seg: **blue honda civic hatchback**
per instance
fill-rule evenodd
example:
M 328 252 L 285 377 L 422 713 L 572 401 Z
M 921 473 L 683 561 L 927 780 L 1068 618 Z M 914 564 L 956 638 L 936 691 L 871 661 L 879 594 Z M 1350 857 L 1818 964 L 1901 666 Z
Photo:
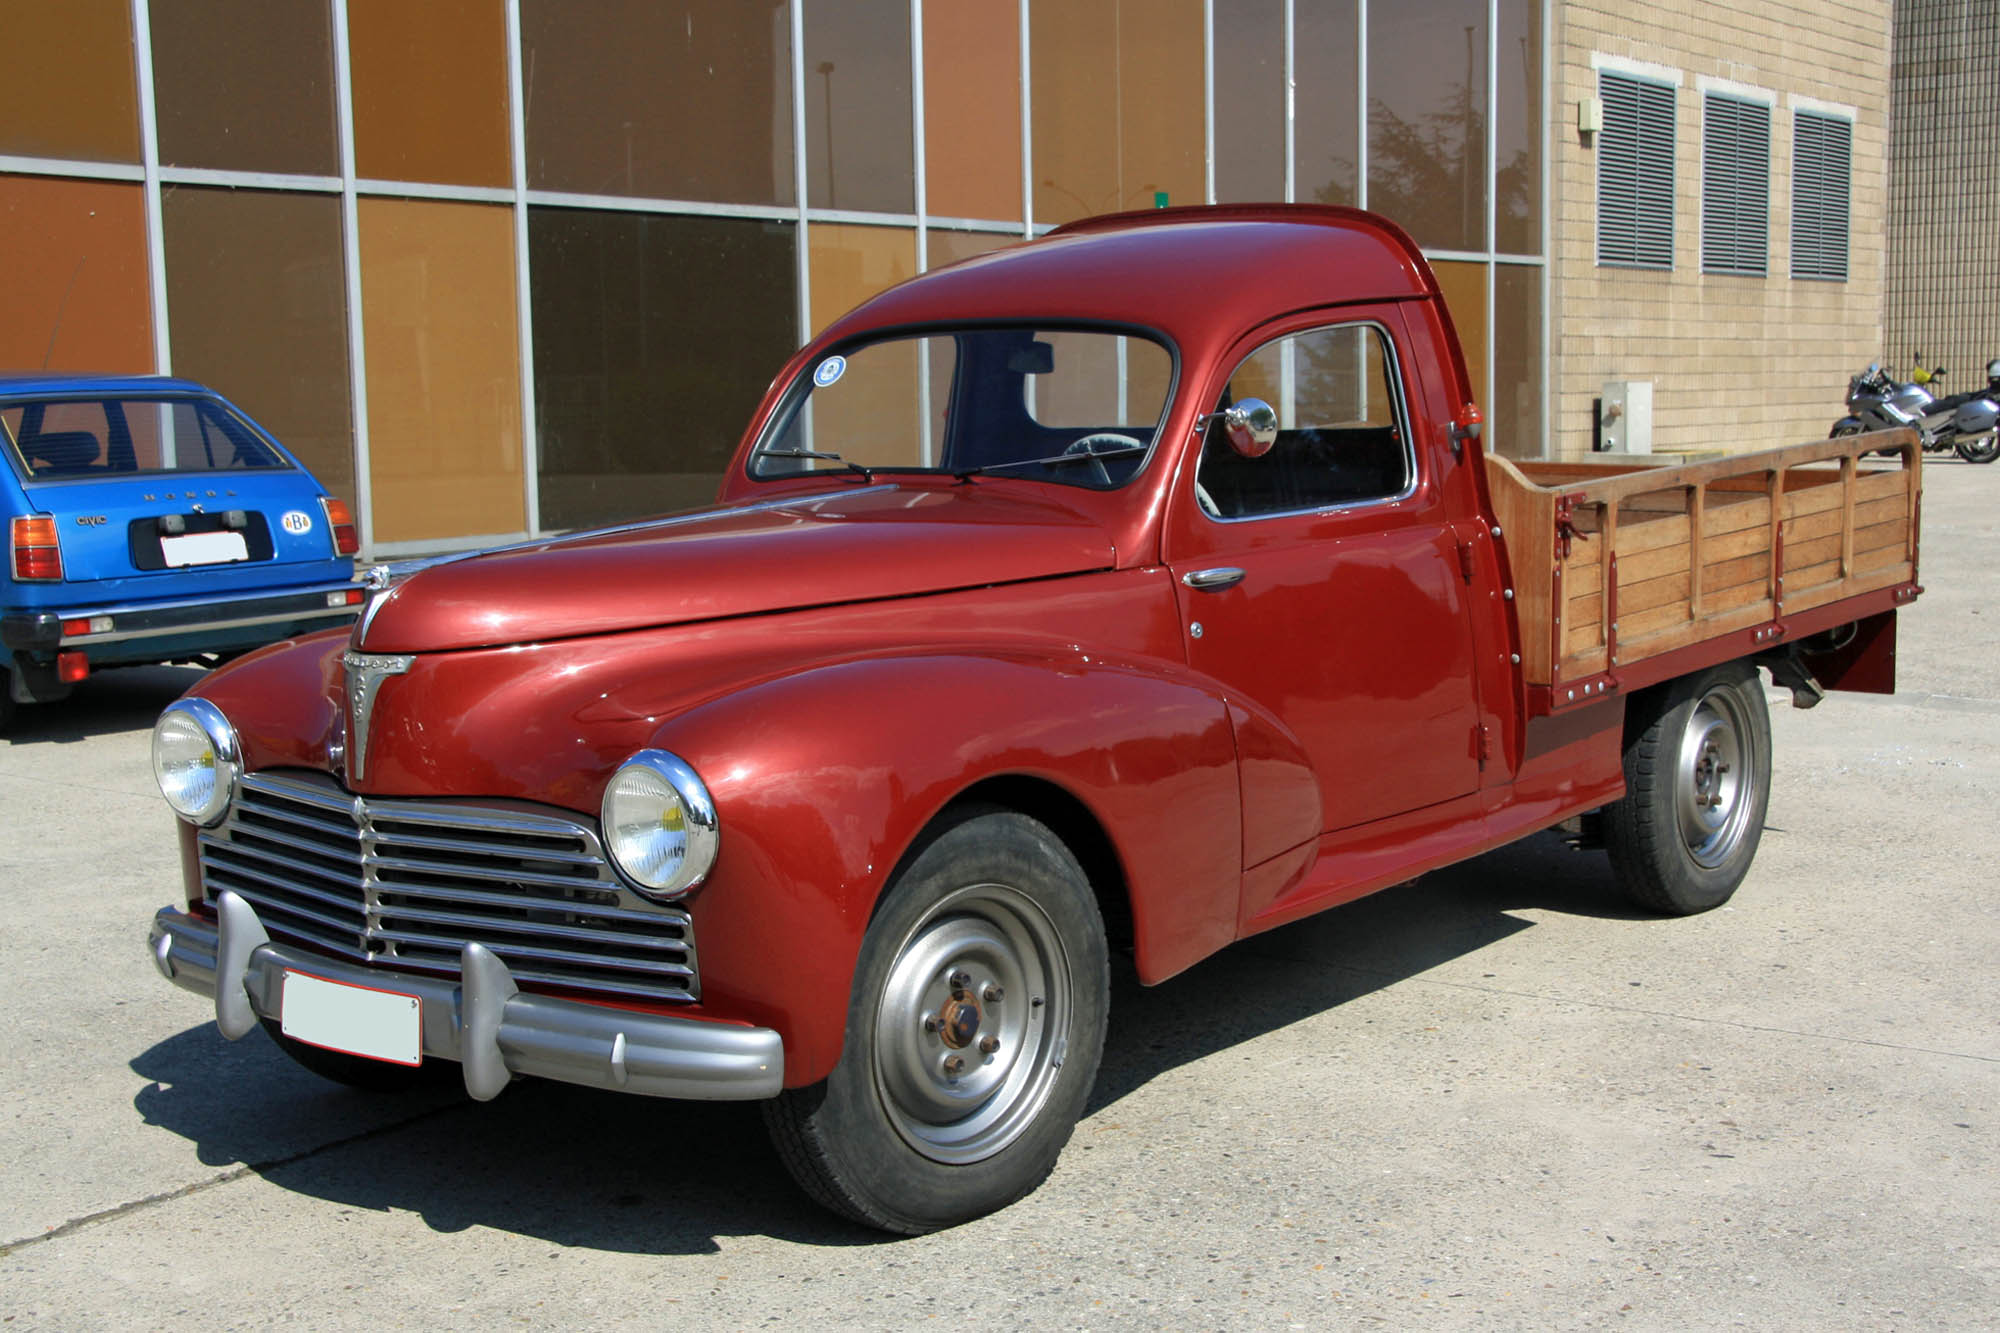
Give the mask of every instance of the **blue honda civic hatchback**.
M 7 577 L 0 586 L 0 730 L 11 720 L 18 704 L 60 699 L 93 670 L 122 665 L 183 662 L 210 664 L 277 640 L 353 620 L 365 597 L 353 576 L 357 534 L 346 504 L 331 495 L 273 437 L 228 401 L 196 382 L 162 377 L 0 374 L 0 513 L 9 535 Z

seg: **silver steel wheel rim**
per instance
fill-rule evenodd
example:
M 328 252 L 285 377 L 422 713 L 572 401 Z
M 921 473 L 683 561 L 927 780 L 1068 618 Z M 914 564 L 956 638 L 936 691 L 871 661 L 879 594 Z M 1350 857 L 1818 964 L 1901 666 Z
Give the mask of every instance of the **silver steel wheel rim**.
M 895 1130 L 913 1149 L 934 1161 L 950 1164 L 972 1163 L 1002 1151 L 1031 1126 L 1053 1092 L 1065 1054 L 1073 1002 L 1070 966 L 1057 930 L 1044 911 L 1024 894 L 1005 885 L 986 883 L 963 887 L 940 901 L 906 937 L 892 964 L 876 1011 L 874 1070 L 877 1093 Z
M 1732 687 L 1715 687 L 1702 696 L 1691 713 L 1680 747 L 1675 785 L 1679 825 L 1689 856 L 1699 866 L 1712 870 L 1728 862 L 1743 841 L 1754 807 L 1752 732 L 1742 695 Z

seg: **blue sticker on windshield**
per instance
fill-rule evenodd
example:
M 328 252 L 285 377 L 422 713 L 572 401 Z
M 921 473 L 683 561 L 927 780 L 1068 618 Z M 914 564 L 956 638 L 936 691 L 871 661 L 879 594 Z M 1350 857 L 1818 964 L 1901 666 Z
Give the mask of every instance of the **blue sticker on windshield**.
M 847 365 L 844 357 L 836 355 L 827 358 L 818 366 L 814 374 L 814 382 L 817 387 L 824 388 L 829 387 L 838 381 L 844 373 Z

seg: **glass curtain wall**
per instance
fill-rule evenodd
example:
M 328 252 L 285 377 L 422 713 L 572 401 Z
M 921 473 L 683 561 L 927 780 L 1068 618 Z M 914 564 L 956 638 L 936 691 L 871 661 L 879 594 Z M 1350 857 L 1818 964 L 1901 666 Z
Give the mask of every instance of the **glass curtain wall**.
M 1499 450 L 1529 456 L 1543 450 L 1545 0 L 595 0 L 305 0 L 276 8 L 261 0 L 0 0 L 0 27 L 39 55 L 0 84 L 0 235 L 14 305 L 0 353 L 7 366 L 176 372 L 210 381 L 272 427 L 360 514 L 369 555 L 392 556 L 610 522 L 705 503 L 751 409 L 784 355 L 855 302 L 917 273 L 1029 238 L 1090 213 L 1191 203 L 1295 200 L 1375 207 L 1408 227 L 1436 264 Z

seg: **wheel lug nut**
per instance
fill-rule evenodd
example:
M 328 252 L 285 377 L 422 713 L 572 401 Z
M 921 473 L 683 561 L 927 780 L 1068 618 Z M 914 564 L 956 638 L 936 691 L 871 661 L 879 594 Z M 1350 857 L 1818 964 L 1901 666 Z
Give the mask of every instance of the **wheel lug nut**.
M 963 1056 L 953 1055 L 944 1060 L 943 1069 L 948 1076 L 955 1077 L 962 1073 L 964 1066 Z
M 990 1034 L 980 1039 L 979 1048 L 982 1053 L 989 1056 L 998 1051 L 1000 1043 L 998 1039 Z
M 970 985 L 971 979 L 969 974 L 961 970 L 952 972 L 949 979 L 951 986 L 956 989 L 963 989 Z
M 934 1035 L 939 1029 L 939 1020 L 934 1014 L 926 1013 L 921 1017 L 921 1025 L 924 1032 Z
M 997 1003 L 1002 1000 L 1004 993 L 1003 988 L 997 984 L 989 983 L 982 992 L 982 999 L 989 1004 Z

